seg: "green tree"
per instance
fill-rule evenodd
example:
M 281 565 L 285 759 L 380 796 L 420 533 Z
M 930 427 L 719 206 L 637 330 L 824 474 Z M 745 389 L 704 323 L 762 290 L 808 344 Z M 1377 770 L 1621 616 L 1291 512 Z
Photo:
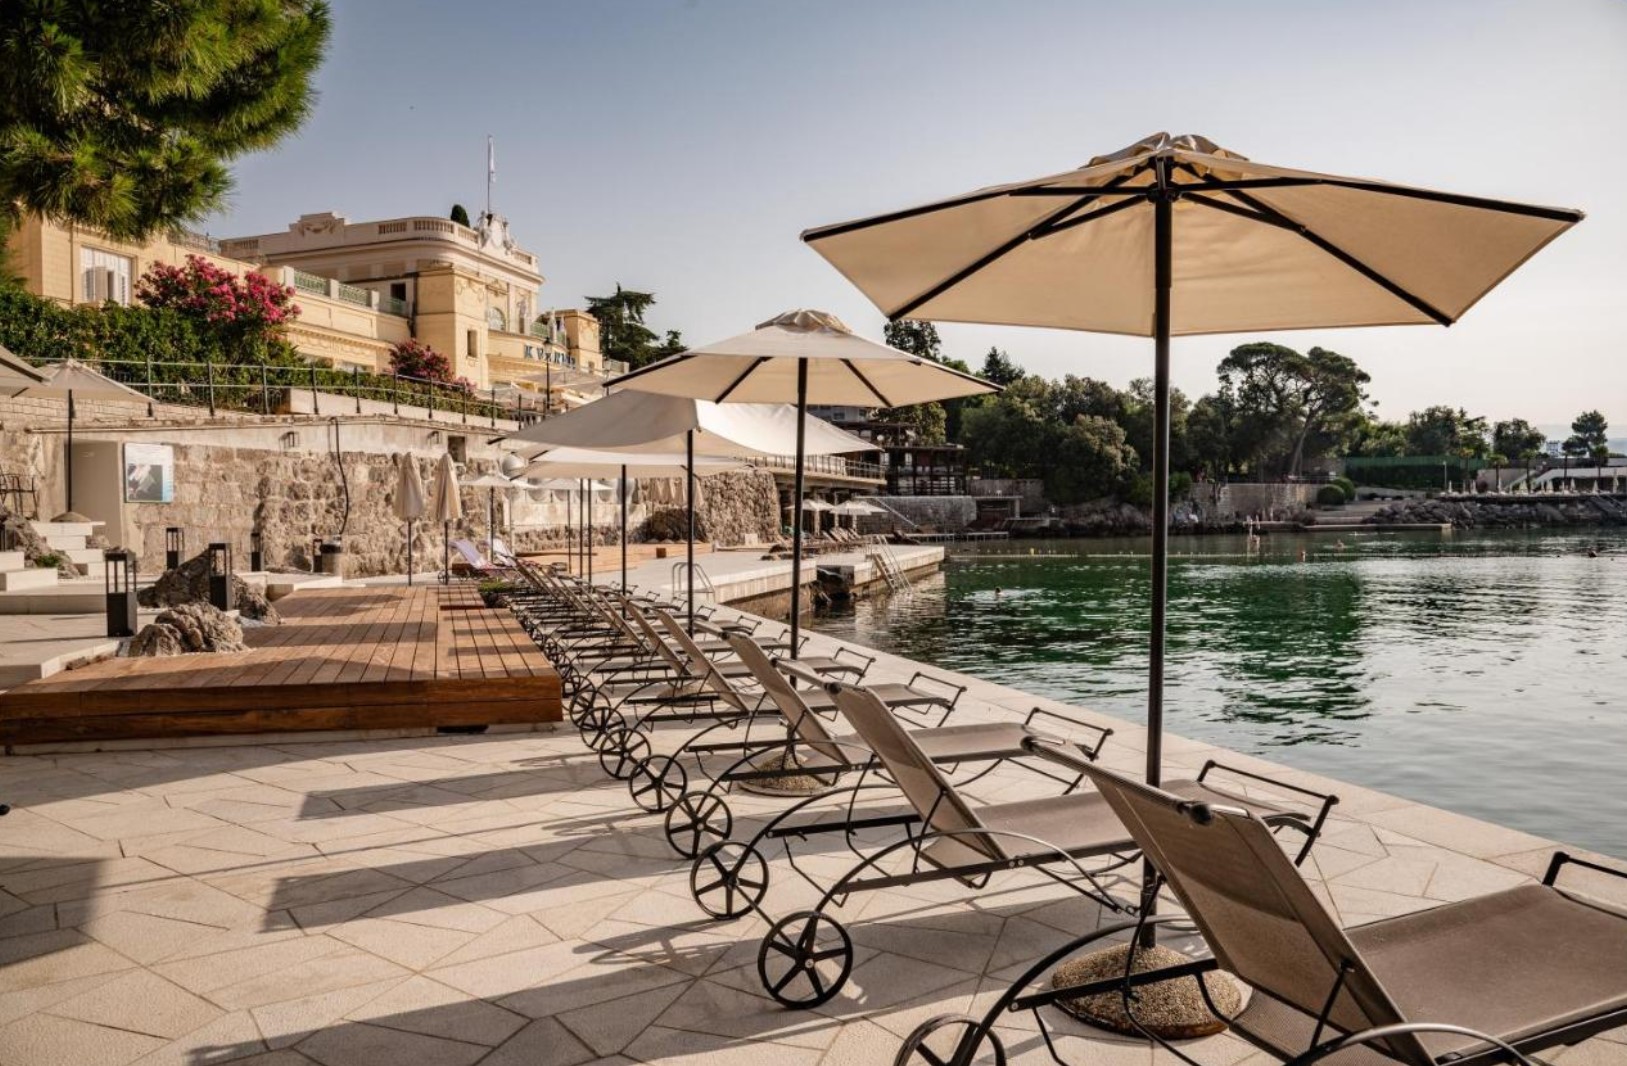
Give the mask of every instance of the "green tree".
M 1231 436 L 1235 414 L 1229 392 L 1204 395 L 1193 405 L 1187 417 L 1187 444 L 1189 464 L 1196 470 L 1205 473 L 1212 479 L 1222 480 L 1232 471 L 1233 463 Z
M 1493 451 L 1505 457 L 1505 461 L 1524 458 L 1528 453 L 1540 454 L 1546 442 L 1545 436 L 1524 419 L 1513 419 L 1496 422 L 1493 427 L 1491 447 Z
M 1572 435 L 1564 444 L 1565 453 L 1577 456 L 1593 457 L 1602 451 L 1608 458 L 1608 424 L 1602 413 L 1596 409 L 1581 413 L 1571 424 Z
M 1048 411 L 1049 384 L 1039 378 L 1025 378 L 1001 393 L 965 409 L 960 442 L 966 447 L 969 464 L 986 476 L 1007 477 L 1043 477 L 1054 457 L 1051 446 L 1059 427 Z
M 1404 424 L 1363 415 L 1354 421 L 1350 431 L 1346 454 L 1361 457 L 1397 457 L 1406 455 L 1408 451 L 1407 429 Z
M 996 347 L 991 347 L 985 357 L 978 375 L 986 380 L 1003 387 L 1012 384 L 1025 376 L 1026 372 L 1012 360 L 1007 353 Z
M 465 227 L 471 227 L 471 222 L 470 217 L 465 207 L 460 203 L 453 203 L 449 216 L 450 221 Z
M 1405 427 L 1407 454 L 1418 456 L 1448 456 L 1460 458 L 1481 458 L 1489 452 L 1486 418 L 1469 416 L 1465 410 L 1444 405 L 1436 405 L 1411 414 Z
M 923 444 L 937 444 L 946 442 L 948 419 L 943 404 L 935 402 L 910 406 L 878 410 L 874 422 L 894 427 L 892 431 L 897 437 Z M 904 319 L 886 324 L 884 335 L 885 344 L 921 358 L 942 363 L 941 340 L 934 325 L 930 322 Z
M 227 163 L 242 153 L 269 148 L 300 125 L 315 99 L 310 83 L 330 36 L 329 8 L 323 0 L 172 0 L 163 4 L 96 0 L 0 0 L 0 204 L 15 217 L 30 215 L 85 225 L 121 238 L 143 238 L 163 228 L 198 219 L 222 204 L 231 182 Z
M 600 324 L 600 349 L 605 357 L 624 361 L 635 369 L 655 360 L 662 349 L 656 333 L 645 325 L 646 312 L 657 302 L 653 293 L 624 289 L 618 282 L 614 295 L 587 297 L 587 310 Z M 676 333 L 669 333 L 669 339 L 676 337 Z
M 1054 460 L 1045 476 L 1046 497 L 1054 503 L 1067 505 L 1122 492 L 1136 469 L 1137 455 L 1127 442 L 1123 428 L 1109 419 L 1082 415 L 1071 425 L 1051 435 L 1054 442 L 1047 450 Z
M 1124 405 L 1122 413 L 1114 420 L 1123 427 L 1128 441 L 1139 460 L 1139 470 L 1151 472 L 1154 453 L 1155 421 L 1155 405 L 1154 384 L 1151 378 L 1139 378 L 1131 381 L 1128 391 L 1122 394 Z M 1191 457 L 1187 442 L 1189 402 L 1181 390 L 1172 388 L 1170 395 L 1170 470 L 1176 471 L 1189 469 Z
M 1240 425 L 1248 427 L 1245 457 L 1252 469 L 1299 475 L 1309 453 L 1319 453 L 1334 445 L 1359 414 L 1368 397 L 1365 388 L 1371 377 L 1349 358 L 1315 346 L 1303 354 L 1281 345 L 1258 342 L 1235 347 L 1216 369 L 1223 388 L 1233 390 Z

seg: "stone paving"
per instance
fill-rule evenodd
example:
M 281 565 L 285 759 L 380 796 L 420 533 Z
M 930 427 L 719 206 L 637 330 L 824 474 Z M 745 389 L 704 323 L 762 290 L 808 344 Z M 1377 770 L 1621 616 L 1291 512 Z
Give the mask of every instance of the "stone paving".
M 857 945 L 854 975 L 838 997 L 813 1012 L 786 1012 L 763 995 L 754 964 L 764 921 L 707 922 L 688 896 L 688 866 L 668 851 L 657 816 L 639 812 L 568 727 L 557 732 L 196 747 L 14 757 L 0 761 L 0 798 L 17 808 L 0 823 L 0 1066 L 215 1066 L 564 1066 L 592 1062 L 889 1064 L 902 1036 L 928 1016 L 984 1004 L 1033 958 L 1101 921 L 1099 909 L 1033 874 L 1008 874 L 976 898 L 946 882 L 870 893 L 837 911 Z M 1338 792 L 1342 802 L 1306 869 L 1320 895 L 1347 925 L 1499 889 L 1540 873 L 1552 845 L 1535 837 L 1171 738 L 1169 772 L 1193 771 L 1210 755 Z M 1109 1066 L 1175 1061 L 1147 1046 L 1056 1021 L 1074 1061 Z M 1040 700 L 971 679 L 959 720 L 1016 714 Z M 1627 1029 L 1547 1057 L 1561 1066 L 1627 1063 Z M 1272 1060 L 1225 1034 L 1186 1046 L 1206 1066 L 1255 1066 Z M 1043 780 L 1014 770 L 989 775 L 970 790 L 985 801 L 1046 794 Z M 1116 729 L 1103 760 L 1134 771 L 1143 740 L 1137 727 L 1085 714 Z M 1026 1015 L 1005 1032 L 1015 1063 L 1049 1062 Z M 779 857 L 772 906 L 782 914 L 805 901 Z M 915 664 L 883 656 L 871 679 L 907 676 Z M 1627 904 L 1624 883 L 1577 881 Z M 740 799 L 743 815 L 777 810 L 774 800 Z M 834 855 L 814 855 L 811 868 L 828 872 L 847 865 Z

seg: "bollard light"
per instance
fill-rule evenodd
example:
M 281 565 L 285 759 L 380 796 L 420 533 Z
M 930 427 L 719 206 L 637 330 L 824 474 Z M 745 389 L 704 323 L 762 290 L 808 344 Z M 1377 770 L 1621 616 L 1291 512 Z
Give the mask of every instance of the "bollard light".
M 111 637 L 130 637 L 135 635 L 138 623 L 135 558 L 132 552 L 122 549 L 104 551 L 104 576 L 106 599 L 107 635 Z
M 231 547 L 229 543 L 213 542 L 208 545 L 209 602 L 224 612 L 231 609 L 230 589 L 232 570 Z
M 251 531 L 249 539 L 251 552 L 251 572 L 262 572 L 264 569 L 263 536 L 260 529 L 256 528 Z
M 182 554 L 184 550 L 184 531 L 179 527 L 172 527 L 165 528 L 166 562 L 166 569 L 173 570 L 179 567 Z

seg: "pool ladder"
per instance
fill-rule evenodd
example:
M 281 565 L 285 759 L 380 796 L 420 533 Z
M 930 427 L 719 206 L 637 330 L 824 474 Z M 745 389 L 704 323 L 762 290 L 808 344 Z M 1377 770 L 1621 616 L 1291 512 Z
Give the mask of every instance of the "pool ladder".
M 883 540 L 870 547 L 867 553 L 868 558 L 878 567 L 891 591 L 909 590 L 910 584 L 890 545 Z

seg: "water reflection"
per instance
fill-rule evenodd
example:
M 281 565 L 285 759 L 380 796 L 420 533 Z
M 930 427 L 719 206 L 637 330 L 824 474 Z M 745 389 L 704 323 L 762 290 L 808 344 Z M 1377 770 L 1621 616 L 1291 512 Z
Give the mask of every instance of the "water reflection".
M 1173 561 L 1166 703 L 1171 729 L 1584 845 L 1627 856 L 1627 794 L 1611 765 L 1627 747 L 1627 535 L 1618 532 L 1347 536 L 1343 549 L 1323 538 L 1269 538 L 1261 553 L 1250 553 L 1240 537 L 1178 541 Z M 1138 720 L 1144 712 L 1149 569 L 1135 542 L 1011 542 L 955 554 L 945 571 L 906 594 L 867 602 L 820 620 L 816 628 L 1023 689 Z

